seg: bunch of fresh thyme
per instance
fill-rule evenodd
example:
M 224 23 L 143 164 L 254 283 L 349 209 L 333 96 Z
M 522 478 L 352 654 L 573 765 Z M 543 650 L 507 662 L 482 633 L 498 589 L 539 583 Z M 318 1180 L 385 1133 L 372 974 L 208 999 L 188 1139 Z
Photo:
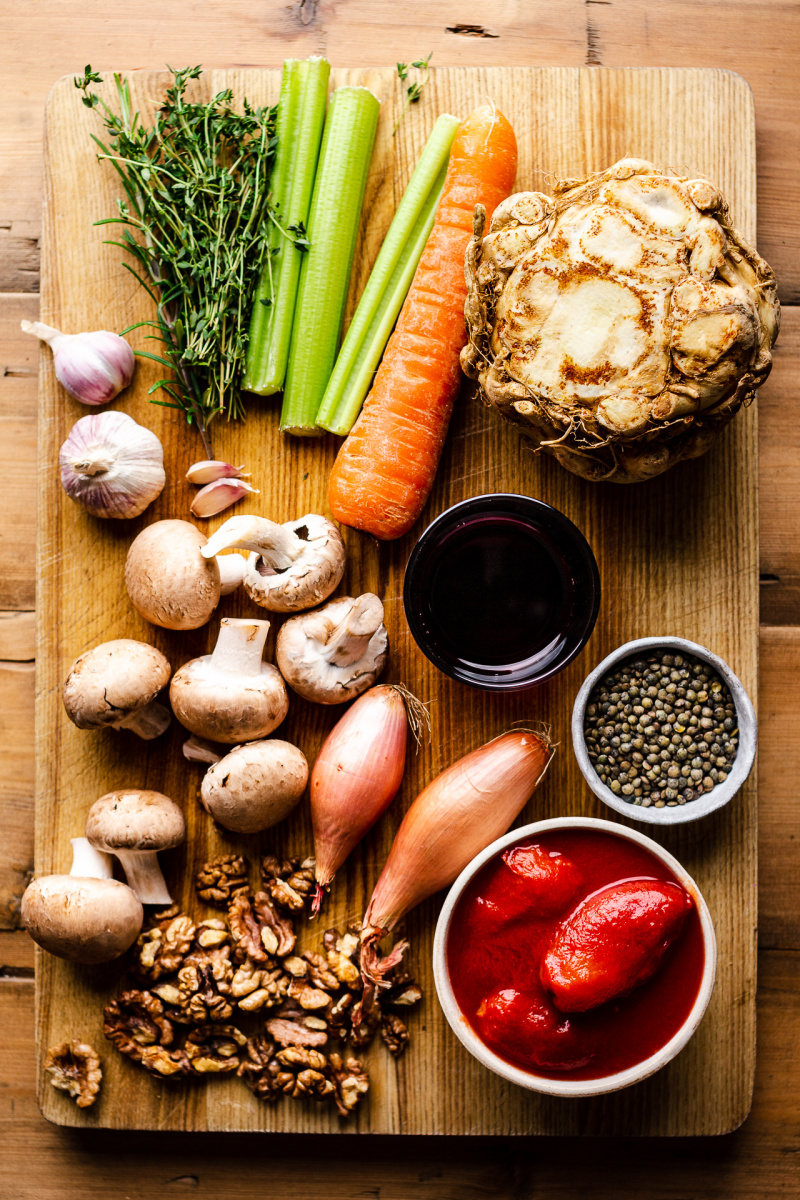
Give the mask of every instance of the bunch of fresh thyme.
M 232 91 L 222 91 L 206 104 L 184 99 L 188 82 L 201 76 L 200 66 L 171 71 L 174 79 L 150 129 L 131 108 L 129 81 L 115 74 L 119 114 L 89 88 L 103 79 L 89 67 L 74 83 L 83 93 L 83 103 L 99 111 L 109 136 L 107 144 L 93 135 L 101 151 L 97 158 L 110 161 L 121 177 L 126 199 L 118 199 L 118 215 L 98 224 L 118 223 L 126 227 L 117 244 L 132 255 L 140 269 L 124 263 L 156 302 L 156 321 L 139 322 L 158 331 L 150 336 L 162 343 L 162 353 L 137 352 L 174 371 L 174 378 L 160 379 L 149 392 L 164 391 L 172 399 L 153 402 L 182 410 L 199 431 L 208 457 L 212 457 L 208 427 L 219 413 L 233 419 L 244 415 L 238 386 L 245 355 L 252 294 L 265 258 L 269 225 L 278 222 L 269 202 L 269 183 L 276 145 L 274 108 L 254 108 L 244 101 L 242 114 L 232 110 Z

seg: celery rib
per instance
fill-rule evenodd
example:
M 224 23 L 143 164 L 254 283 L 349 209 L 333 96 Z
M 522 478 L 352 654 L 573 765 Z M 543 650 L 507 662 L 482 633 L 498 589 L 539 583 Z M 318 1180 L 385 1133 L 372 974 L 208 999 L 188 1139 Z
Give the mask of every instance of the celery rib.
M 336 366 L 336 390 L 330 389 L 334 402 L 328 402 L 328 393 L 316 420 L 320 427 L 339 436 L 346 436 L 353 427 L 372 384 L 374 375 L 413 280 L 420 259 L 431 232 L 444 185 L 447 168 L 445 164 L 423 210 L 412 229 L 402 255 L 388 281 L 381 301 L 363 335 L 357 353 L 351 354 L 347 366 L 340 371 L 338 358 Z
M 259 283 L 252 314 L 244 387 L 261 395 L 272 395 L 283 387 L 289 350 L 297 290 L 303 255 L 284 231 L 308 223 L 311 199 L 323 133 L 330 66 L 325 59 L 313 58 L 307 60 L 286 60 L 277 117 L 278 159 L 273 177 L 275 198 L 281 229 L 274 225 L 269 239 L 269 256 Z
M 302 262 L 280 425 L 282 431 L 300 435 L 320 435 L 316 417 L 336 355 L 347 295 L 368 172 L 377 127 L 380 105 L 374 95 L 365 88 L 343 87 L 333 92 L 325 125 L 308 226 L 310 246 Z
M 444 182 L 450 150 L 459 122 L 457 118 L 444 114 L 437 119 L 396 212 L 343 343 L 317 415 L 319 427 L 343 436 L 352 428 L 371 384 L 371 380 L 406 296 L 431 229 Z

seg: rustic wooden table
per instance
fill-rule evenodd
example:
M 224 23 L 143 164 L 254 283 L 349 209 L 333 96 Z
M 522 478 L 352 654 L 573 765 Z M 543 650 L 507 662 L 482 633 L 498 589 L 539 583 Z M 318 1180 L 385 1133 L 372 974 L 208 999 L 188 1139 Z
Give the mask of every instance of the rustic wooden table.
M 791 425 L 793 385 L 800 363 L 800 254 L 800 219 L 792 187 L 800 183 L 800 83 L 794 63 L 800 39 L 800 5 L 794 0 L 582 0 L 494 0 L 435 0 L 377 5 L 359 0 L 249 0 L 141 0 L 135 10 L 115 0 L 5 0 L 0 4 L 2 140 L 0 144 L 0 460 L 0 807 L 3 835 L 0 876 L 0 1198 L 159 1197 L 186 1191 L 205 1196 L 245 1197 L 266 1186 L 274 1197 L 466 1198 L 471 1197 L 631 1197 L 645 1192 L 656 1199 L 797 1195 L 800 1142 L 800 797 L 793 751 L 800 740 L 800 712 L 796 700 L 800 663 L 800 430 Z M 58 1129 L 43 1121 L 36 1106 L 33 1047 L 33 949 L 18 921 L 18 901 L 31 869 L 33 840 L 34 563 L 37 346 L 19 333 L 20 318 L 36 318 L 41 194 L 41 128 L 46 93 L 55 79 L 90 62 L 97 68 L 132 68 L 196 62 L 217 66 L 277 66 L 285 57 L 322 53 L 338 64 L 390 64 L 432 52 L 434 64 L 721 66 L 742 73 L 754 89 L 758 132 L 759 248 L 776 270 L 785 312 L 774 372 L 760 396 L 761 513 L 760 874 L 758 1065 L 752 1113 L 739 1130 L 723 1138 L 674 1141 L 599 1140 L 371 1139 L 359 1146 L 338 1138 L 112 1134 Z

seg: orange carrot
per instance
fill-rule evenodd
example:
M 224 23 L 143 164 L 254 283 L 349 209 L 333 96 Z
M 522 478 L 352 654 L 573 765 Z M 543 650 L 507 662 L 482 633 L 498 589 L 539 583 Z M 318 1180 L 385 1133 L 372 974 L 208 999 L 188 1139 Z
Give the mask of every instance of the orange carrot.
M 474 205 L 483 204 L 489 220 L 495 207 L 512 192 L 518 153 L 514 133 L 507 119 L 491 105 L 476 109 L 460 126 L 452 146 L 444 188 L 433 227 L 408 294 L 359 419 L 339 451 L 330 479 L 329 501 L 334 517 L 345 524 L 369 532 L 384 540 L 403 536 L 416 521 L 430 493 L 461 379 L 459 354 L 466 341 L 464 314 L 466 287 L 464 272 L 465 253 L 471 237 Z

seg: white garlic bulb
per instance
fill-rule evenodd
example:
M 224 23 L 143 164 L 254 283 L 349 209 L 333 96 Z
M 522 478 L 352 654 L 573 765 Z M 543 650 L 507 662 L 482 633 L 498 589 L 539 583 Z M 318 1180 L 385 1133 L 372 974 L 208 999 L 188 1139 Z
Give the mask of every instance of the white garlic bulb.
M 157 436 L 127 415 L 116 410 L 85 416 L 77 421 L 60 450 L 61 481 L 68 496 L 85 507 L 92 515 L 105 518 L 132 518 L 138 516 L 161 492 L 165 483 L 162 445 Z
M 21 324 L 22 330 L 48 343 L 53 351 L 56 377 L 69 394 L 81 402 L 90 405 L 101 405 L 110 401 L 132 381 L 135 365 L 134 352 L 124 338 L 115 333 L 104 330 L 68 335 L 43 323 L 23 320 Z

